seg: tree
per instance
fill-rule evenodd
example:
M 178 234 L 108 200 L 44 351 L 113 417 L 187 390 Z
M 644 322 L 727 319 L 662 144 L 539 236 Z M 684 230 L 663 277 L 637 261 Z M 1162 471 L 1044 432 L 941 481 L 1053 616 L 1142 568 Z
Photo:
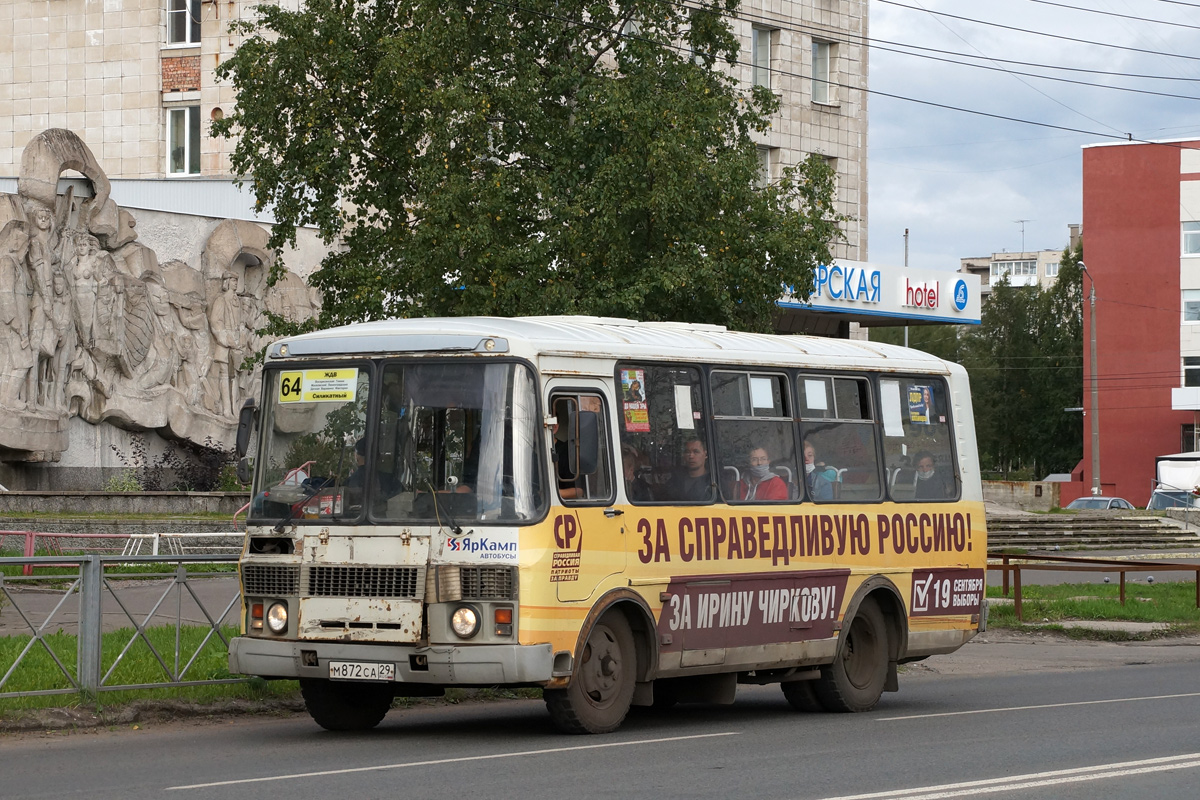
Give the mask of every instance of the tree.
M 962 362 L 970 374 L 981 467 L 1006 476 L 1015 473 L 1039 479 L 1049 472 L 1069 472 L 1082 455 L 1082 419 L 1079 413 L 1064 409 L 1081 406 L 1082 372 L 1082 244 L 1074 250 L 1064 250 L 1055 284 L 1048 289 L 1009 286 L 1007 279 L 994 284 L 991 296 L 983 310 L 982 325 L 963 336 Z
M 231 159 L 236 174 L 253 185 L 257 204 L 276 216 L 272 247 L 293 242 L 297 225 L 314 225 L 327 243 L 340 242 L 310 280 L 324 295 L 321 325 L 393 316 L 576 313 L 714 322 L 749 330 L 767 330 L 784 283 L 807 297 L 815 264 L 830 261 L 829 245 L 841 235 L 833 205 L 833 173 L 814 155 L 770 185 L 760 186 L 758 156 L 750 133 L 766 129 L 779 101 L 764 87 L 743 91 L 721 68 L 736 61 L 739 46 L 725 18 L 736 12 L 738 0 L 703 0 L 699 9 L 664 0 L 477 2 L 308 0 L 298 12 L 260 5 L 260 19 L 237 28 L 247 38 L 217 72 L 239 91 L 237 109 L 213 125 L 216 134 L 239 137 Z

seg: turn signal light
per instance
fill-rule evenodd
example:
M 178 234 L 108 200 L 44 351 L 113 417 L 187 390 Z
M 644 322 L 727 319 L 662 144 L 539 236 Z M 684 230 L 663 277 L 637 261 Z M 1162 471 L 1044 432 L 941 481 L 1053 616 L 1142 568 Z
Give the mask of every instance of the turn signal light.
M 512 609 L 499 608 L 494 611 L 495 622 L 498 624 L 512 624 Z

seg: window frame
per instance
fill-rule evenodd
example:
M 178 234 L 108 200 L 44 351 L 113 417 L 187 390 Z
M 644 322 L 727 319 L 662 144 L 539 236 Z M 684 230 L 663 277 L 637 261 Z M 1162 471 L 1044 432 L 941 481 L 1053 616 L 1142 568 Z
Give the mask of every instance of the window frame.
M 1183 289 L 1181 292 L 1181 305 L 1182 323 L 1193 323 L 1200 322 L 1200 289 Z M 1193 305 L 1193 311 L 1192 316 L 1189 316 L 1189 304 Z
M 552 439 L 546 454 L 548 461 L 547 473 L 549 488 L 557 502 L 566 507 L 613 506 L 617 499 L 617 474 L 621 474 L 620 483 L 624 483 L 623 473 L 618 473 L 615 468 L 617 464 L 614 450 L 613 427 L 613 414 L 614 404 L 604 389 L 597 386 L 571 385 L 552 385 L 547 396 L 547 415 L 554 416 L 556 399 L 567 397 L 576 399 L 585 396 L 599 398 L 601 406 L 601 418 L 599 422 L 600 437 L 605 441 L 606 458 L 598 460 L 598 469 L 607 469 L 609 489 L 607 496 L 594 498 L 564 498 L 561 494 L 561 488 L 558 484 L 557 464 L 554 460 L 554 447 Z
M 882 455 L 881 465 L 884 469 L 887 482 L 885 489 L 885 497 L 887 501 L 899 504 L 938 503 L 957 503 L 962 502 L 964 488 L 960 462 L 957 451 L 957 434 L 954 421 L 952 390 L 947 375 L 926 373 L 880 373 L 875 376 L 876 383 L 886 380 L 911 383 L 917 381 L 923 381 L 927 383 L 940 383 L 945 393 L 945 412 L 950 455 L 950 462 L 953 467 L 956 493 L 953 497 L 942 499 L 919 500 L 915 498 L 903 499 L 896 499 L 892 496 L 891 475 L 887 474 L 888 468 L 886 454 L 886 450 L 881 451 Z M 882 444 L 886 444 L 882 417 L 879 421 L 879 432 Z M 880 397 L 882 397 L 882 387 L 876 387 Z
M 820 105 L 837 105 L 837 100 L 833 89 L 834 63 L 835 57 L 834 42 L 813 38 L 810 50 L 811 71 L 812 73 L 810 89 L 812 103 Z
M 1200 221 L 1181 221 L 1181 256 L 1186 257 L 1200 256 Z
M 803 494 L 805 502 L 811 502 L 821 505 L 865 505 L 882 503 L 889 500 L 885 452 L 883 447 L 881 410 L 877 382 L 880 374 L 872 371 L 827 371 L 802 369 L 793 370 L 792 381 L 796 388 L 795 427 L 798 437 L 799 469 L 803 471 L 803 444 L 809 437 L 808 425 L 857 424 L 871 427 L 871 438 L 875 451 L 876 478 L 879 488 L 879 496 L 873 499 L 862 499 L 846 500 L 836 496 L 830 500 L 816 500 L 808 496 L 809 491 L 806 478 L 802 479 L 804 483 Z M 862 381 L 866 386 L 868 419 L 837 416 L 836 390 L 833 383 L 835 379 Z M 816 417 L 804 416 L 804 408 L 800 401 L 799 382 L 810 377 L 830 380 L 827 399 L 834 404 L 834 417 Z
M 770 28 L 754 26 L 751 29 L 751 86 L 760 86 L 768 90 L 772 90 L 772 72 L 771 65 L 773 53 L 772 37 L 776 30 Z
M 201 162 L 203 134 L 199 104 L 186 104 L 166 107 L 166 155 L 165 174 L 169 177 L 188 177 L 202 174 L 202 166 Z M 176 115 L 182 113 L 184 119 L 184 141 L 182 145 L 184 170 L 175 172 L 172 168 L 173 155 L 175 150 L 175 133 L 174 120 Z M 195 171 L 191 170 L 194 159 Z
M 803 486 L 803 458 L 797 437 L 798 430 L 796 408 L 792 390 L 794 382 L 793 370 L 752 365 L 711 365 L 705 370 L 704 391 L 710 412 L 711 443 L 716 446 L 709 449 L 710 475 L 714 468 L 724 471 L 726 465 L 716 464 L 714 456 L 720 454 L 721 440 L 718 430 L 718 422 L 746 422 L 787 423 L 791 437 L 793 481 L 799 492 L 798 498 L 779 501 L 763 500 L 740 500 L 724 497 L 722 478 L 718 472 L 716 483 L 717 501 L 731 505 L 764 504 L 779 505 L 806 502 Z M 748 380 L 757 377 L 764 377 L 781 382 L 782 388 L 780 399 L 782 406 L 782 415 L 731 415 L 719 414 L 712 393 L 713 376 L 721 374 L 745 375 Z M 784 460 L 776 457 L 775 461 Z
M 201 45 L 202 35 L 202 0 L 167 0 L 165 7 L 165 41 L 167 47 L 195 47 Z M 184 38 L 180 39 L 173 38 L 176 22 L 181 16 L 184 20 Z
M 614 391 L 620 396 L 622 370 L 641 369 L 693 370 L 697 373 L 700 399 L 700 417 L 698 421 L 703 425 L 703 436 L 695 436 L 704 443 L 708 457 L 711 494 L 706 501 L 683 501 L 657 498 L 639 501 L 625 498 L 631 505 L 642 506 L 694 507 L 709 506 L 722 501 L 717 480 L 713 473 L 713 457 L 715 450 L 711 397 L 708 387 L 708 374 L 714 365 L 708 362 L 662 361 L 646 359 L 629 358 L 617 360 L 613 371 Z M 624 418 L 618 419 L 614 410 L 613 423 L 617 428 L 616 446 L 618 450 L 626 444 Z M 623 460 L 619 481 L 624 486 Z M 614 484 L 619 480 L 614 477 Z

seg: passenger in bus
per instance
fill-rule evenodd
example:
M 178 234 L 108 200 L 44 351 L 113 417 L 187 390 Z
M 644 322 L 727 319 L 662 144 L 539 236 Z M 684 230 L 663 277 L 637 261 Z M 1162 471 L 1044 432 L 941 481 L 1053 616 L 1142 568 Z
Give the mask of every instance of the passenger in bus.
M 621 446 L 622 456 L 622 462 L 627 495 L 628 499 L 634 502 L 645 502 L 654 500 L 650 485 L 645 480 L 641 473 L 645 464 L 645 458 L 632 444 L 626 443 Z
M 669 501 L 702 502 L 708 501 L 712 495 L 712 482 L 709 472 L 707 447 L 703 440 L 696 438 L 690 438 L 685 443 L 682 456 L 683 471 L 676 473 L 664 487 L 660 499 Z
M 738 500 L 747 501 L 754 500 L 767 501 L 789 500 L 787 486 L 784 480 L 772 472 L 770 466 L 770 457 L 766 449 L 760 446 L 752 446 L 748 455 L 748 469 L 736 486 L 736 495 Z
M 948 470 L 936 470 L 934 456 L 929 451 L 922 451 L 915 457 L 916 475 L 915 500 L 944 500 L 954 496 L 954 481 Z
M 803 443 L 805 462 L 806 483 L 810 499 L 820 501 L 828 501 L 834 499 L 833 483 L 826 474 L 827 469 L 823 462 L 817 462 L 815 447 L 806 439 Z
M 365 437 L 358 439 L 354 447 L 354 452 L 355 466 L 347 478 L 345 483 L 345 487 L 362 489 L 365 487 L 366 467 L 366 442 Z

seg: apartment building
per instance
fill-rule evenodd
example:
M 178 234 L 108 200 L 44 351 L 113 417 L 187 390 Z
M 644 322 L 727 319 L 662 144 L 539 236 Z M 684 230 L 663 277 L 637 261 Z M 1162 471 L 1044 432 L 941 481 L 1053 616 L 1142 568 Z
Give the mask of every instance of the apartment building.
M 210 122 L 229 113 L 238 99 L 232 89 L 217 82 L 214 69 L 237 48 L 239 39 L 230 32 L 230 23 L 250 15 L 261 0 L 0 0 L 0 29 L 12 32 L 0 38 L 0 181 L 17 177 L 23 149 L 32 137 L 49 128 L 66 128 L 78 134 L 90 147 L 111 180 L 178 181 L 167 204 L 161 187 L 141 182 L 121 199 L 125 206 L 206 215 L 215 195 L 232 197 L 235 191 L 214 189 L 211 182 L 229 183 L 231 142 L 209 136 Z M 867 48 L 867 0 L 804 0 L 800 2 L 748 0 L 732 24 L 742 41 L 741 62 L 733 68 L 742 83 L 767 86 L 783 101 L 769 131 L 757 138 L 764 179 L 778 178 L 782 169 L 814 152 L 826 158 L 837 172 L 837 209 L 850 218 L 838 258 L 867 259 Z M 257 219 L 249 202 L 221 202 L 240 218 Z M 275 0 L 295 8 L 302 0 Z M 194 178 L 211 184 L 197 189 Z

